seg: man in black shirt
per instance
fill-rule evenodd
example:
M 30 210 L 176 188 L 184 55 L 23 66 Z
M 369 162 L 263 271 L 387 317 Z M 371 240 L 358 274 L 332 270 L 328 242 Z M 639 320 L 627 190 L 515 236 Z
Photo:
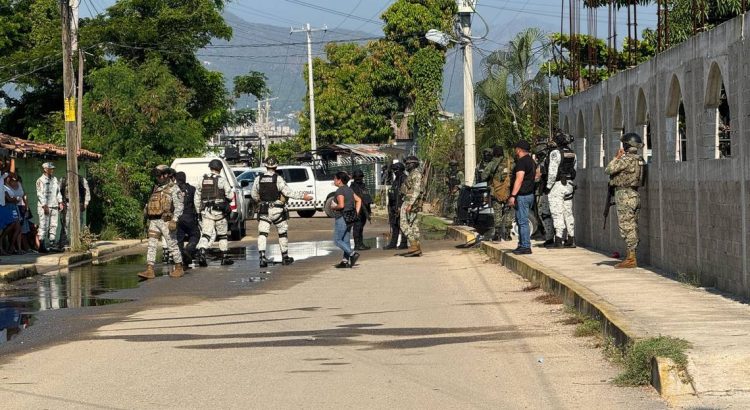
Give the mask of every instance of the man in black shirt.
M 531 254 L 530 228 L 529 225 L 529 215 L 534 204 L 534 182 L 536 165 L 529 154 L 531 147 L 527 141 L 521 140 L 514 147 L 517 160 L 512 172 L 512 185 L 510 197 L 508 201 L 508 205 L 517 209 L 515 215 L 519 233 L 519 246 L 512 252 L 516 254 Z
M 178 187 L 184 196 L 184 210 L 177 222 L 176 238 L 179 249 L 183 257 L 183 264 L 185 269 L 189 269 L 189 265 L 192 264 L 194 254 L 201 235 L 197 212 L 194 203 L 196 188 L 186 182 L 186 174 L 183 172 L 176 172 L 175 177 Z M 184 245 L 187 240 L 187 246 Z

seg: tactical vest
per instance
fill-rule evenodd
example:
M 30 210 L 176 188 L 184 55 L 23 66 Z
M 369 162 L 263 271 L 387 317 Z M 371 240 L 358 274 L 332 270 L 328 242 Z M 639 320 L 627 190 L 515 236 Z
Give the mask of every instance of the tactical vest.
M 151 195 L 147 204 L 147 213 L 148 217 L 160 217 L 166 214 L 173 214 L 173 205 L 172 201 L 171 190 L 174 189 L 171 184 L 163 187 L 155 187 Z
M 558 167 L 558 173 L 556 179 L 557 181 L 566 180 L 574 180 L 576 175 L 575 165 L 576 163 L 576 154 L 568 147 L 563 147 L 558 150 L 561 156 L 561 161 Z
M 219 201 L 219 200 L 223 201 L 225 199 L 223 191 L 219 189 L 219 176 L 215 174 L 210 175 L 205 175 L 202 182 L 201 187 L 201 202 L 204 204 L 213 204 Z
M 274 202 L 280 199 L 281 195 L 277 185 L 278 174 L 274 174 L 272 175 L 265 175 L 260 176 L 259 187 L 258 186 L 259 191 L 260 201 L 263 202 Z
M 625 160 L 628 161 L 628 167 L 610 178 L 610 185 L 617 187 L 632 188 L 640 188 L 643 184 L 644 169 L 645 163 L 642 157 L 636 154 L 627 153 L 621 160 Z

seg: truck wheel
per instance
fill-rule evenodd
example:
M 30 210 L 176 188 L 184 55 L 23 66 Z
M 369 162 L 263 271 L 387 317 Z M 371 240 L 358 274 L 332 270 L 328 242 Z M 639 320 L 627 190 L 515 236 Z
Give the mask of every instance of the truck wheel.
M 333 192 L 332 194 L 328 195 L 325 202 L 324 203 L 324 207 L 323 209 L 329 219 L 334 217 L 334 213 L 330 206 L 329 205 L 329 201 L 331 201 L 334 196 Z
M 244 237 L 243 230 L 240 224 L 244 224 L 244 220 L 243 222 L 238 221 L 232 228 L 230 234 L 230 240 L 234 241 L 238 241 L 242 239 Z
M 302 218 L 311 218 L 316 214 L 316 210 L 300 210 L 296 213 Z
M 529 219 L 530 237 L 532 237 L 536 234 L 539 229 L 540 225 L 535 214 L 529 214 Z M 513 224 L 512 230 L 512 234 L 517 237 L 518 237 L 518 227 L 515 221 Z

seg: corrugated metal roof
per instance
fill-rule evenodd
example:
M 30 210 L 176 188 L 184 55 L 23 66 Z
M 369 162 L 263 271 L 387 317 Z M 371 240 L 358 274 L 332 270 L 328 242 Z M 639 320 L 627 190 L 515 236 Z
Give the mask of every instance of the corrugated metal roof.
M 0 132 L 0 147 L 15 153 L 16 156 L 37 156 L 49 158 L 66 158 L 66 148 L 52 144 L 36 142 L 14 137 Z M 96 161 L 101 159 L 101 154 L 96 153 L 81 148 L 78 152 L 78 157 L 82 159 Z
M 341 154 L 350 152 L 357 156 L 368 158 L 375 160 L 383 160 L 387 159 L 388 155 L 380 150 L 380 145 L 372 144 L 332 144 L 321 149 L 331 149 L 331 150 Z

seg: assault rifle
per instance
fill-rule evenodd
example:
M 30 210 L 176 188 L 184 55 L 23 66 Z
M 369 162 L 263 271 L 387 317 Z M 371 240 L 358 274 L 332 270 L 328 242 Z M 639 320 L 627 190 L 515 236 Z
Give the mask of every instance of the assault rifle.
M 604 217 L 604 222 L 603 229 L 606 229 L 608 217 L 610 212 L 610 207 L 614 204 L 613 200 L 615 192 L 615 187 L 612 185 L 608 185 L 608 192 L 606 201 L 603 215 Z

